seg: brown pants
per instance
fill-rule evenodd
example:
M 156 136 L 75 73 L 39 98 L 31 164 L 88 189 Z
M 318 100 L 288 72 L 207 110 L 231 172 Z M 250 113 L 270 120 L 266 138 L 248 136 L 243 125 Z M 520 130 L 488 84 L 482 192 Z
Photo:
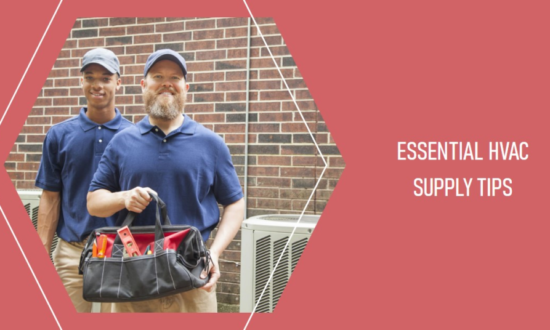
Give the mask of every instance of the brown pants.
M 78 312 L 91 312 L 92 308 L 92 303 L 88 302 L 83 299 L 83 276 L 78 274 L 78 268 L 81 254 L 85 244 L 85 242 L 70 243 L 59 238 L 57 246 L 52 256 L 56 270 L 73 304 Z M 101 303 L 101 312 L 110 312 L 111 308 L 110 303 Z

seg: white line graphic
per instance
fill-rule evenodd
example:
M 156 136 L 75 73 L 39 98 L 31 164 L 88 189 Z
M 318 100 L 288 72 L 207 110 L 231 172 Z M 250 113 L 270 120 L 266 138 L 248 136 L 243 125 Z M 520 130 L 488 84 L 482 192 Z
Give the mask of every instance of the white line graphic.
M 22 83 L 25 78 L 28 71 L 48 31 L 63 1 L 64 0 L 60 0 L 60 1 L 45 31 L 44 32 L 42 37 L 18 85 L 5 111 L 0 120 L 0 125 L 2 124 L 5 117 L 9 110 L 14 99 L 17 94 Z M 60 330 L 63 329 L 62 328 L 42 288 L 18 240 L 3 210 L 0 205 L 0 210 L 19 248 L 39 288 Z
M 277 261 L 263 290 L 244 328 L 246 330 L 252 318 L 259 303 L 272 280 L 274 274 L 295 232 L 297 227 L 301 220 L 328 166 L 328 165 L 312 133 L 307 124 L 291 90 L 290 89 L 263 35 L 246 1 L 244 0 L 243 1 L 257 29 L 258 33 L 262 39 L 272 59 L 274 64 L 278 71 L 284 84 L 292 99 L 306 127 L 308 132 L 310 135 L 325 166 L 324 167 L 303 210 L 300 215 L 292 232 L 280 256 Z

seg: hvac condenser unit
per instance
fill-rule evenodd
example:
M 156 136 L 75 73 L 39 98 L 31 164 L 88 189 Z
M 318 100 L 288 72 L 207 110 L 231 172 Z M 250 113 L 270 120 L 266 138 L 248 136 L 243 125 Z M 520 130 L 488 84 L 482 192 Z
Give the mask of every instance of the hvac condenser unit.
M 241 228 L 241 266 L 240 299 L 240 312 L 252 312 L 257 302 L 259 304 L 254 312 L 272 312 L 275 308 L 289 279 L 292 272 L 296 266 L 313 230 L 319 219 L 320 215 L 303 215 L 300 220 L 300 215 L 262 215 L 250 218 L 244 221 Z M 275 266 L 281 255 L 289 239 L 290 241 L 268 285 L 266 286 Z M 296 226 L 295 231 L 291 238 L 290 235 Z M 266 289 L 260 300 L 264 287 Z
M 32 222 L 35 229 L 37 229 L 38 217 L 38 210 L 40 198 L 42 191 L 40 190 L 17 190 L 18 194 Z M 52 245 L 50 251 L 50 259 L 52 253 L 56 247 L 58 239 L 56 233 L 53 238 Z

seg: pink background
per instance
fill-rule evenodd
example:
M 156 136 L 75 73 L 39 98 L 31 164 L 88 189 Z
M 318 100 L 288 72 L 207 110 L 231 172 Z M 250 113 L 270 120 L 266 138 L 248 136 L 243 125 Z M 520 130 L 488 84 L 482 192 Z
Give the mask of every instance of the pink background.
M 402 1 L 338 2 L 250 0 L 249 5 L 254 16 L 274 18 L 346 162 L 347 167 L 274 314 L 254 315 L 248 329 L 338 329 L 549 329 L 548 202 L 550 157 L 546 151 L 550 87 L 549 6 L 543 1 L 463 1 L 451 4 L 441 1 Z M 104 16 L 179 16 L 184 17 L 249 16 L 242 1 L 64 1 L 0 128 L 0 154 L 4 162 L 76 18 Z M 243 329 L 249 314 L 181 315 L 77 315 L 28 218 L 5 171 L 0 171 L 0 203 L 63 329 L 96 329 L 101 326 L 143 329 L 156 326 Z M 2 5 L 1 35 L 2 61 L 0 115 L 4 112 L 59 2 L 47 0 L 33 3 L 15 0 Z M 2 258 L 0 315 L 4 326 L 22 328 L 56 329 L 57 325 L 5 221 L 0 221 L 0 254 Z M 473 161 L 397 162 L 397 141 L 477 141 L 484 147 L 491 141 L 529 142 L 528 161 Z M 510 177 L 513 181 L 513 197 L 414 198 L 412 180 L 417 177 Z

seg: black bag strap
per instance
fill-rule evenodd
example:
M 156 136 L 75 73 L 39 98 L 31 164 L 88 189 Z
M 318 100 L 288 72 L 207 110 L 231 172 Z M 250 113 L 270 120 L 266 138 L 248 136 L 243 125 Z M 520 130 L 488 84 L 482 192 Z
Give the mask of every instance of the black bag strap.
M 155 218 L 155 241 L 164 240 L 164 234 L 160 220 L 161 214 L 165 225 L 170 225 L 171 223 L 167 214 L 166 205 L 158 195 L 151 193 L 148 194 L 155 200 L 156 207 Z M 135 212 L 129 211 L 128 214 L 120 227 L 128 226 L 129 228 L 132 224 L 137 214 Z M 115 239 L 114 244 L 122 245 L 122 241 L 117 234 Z

